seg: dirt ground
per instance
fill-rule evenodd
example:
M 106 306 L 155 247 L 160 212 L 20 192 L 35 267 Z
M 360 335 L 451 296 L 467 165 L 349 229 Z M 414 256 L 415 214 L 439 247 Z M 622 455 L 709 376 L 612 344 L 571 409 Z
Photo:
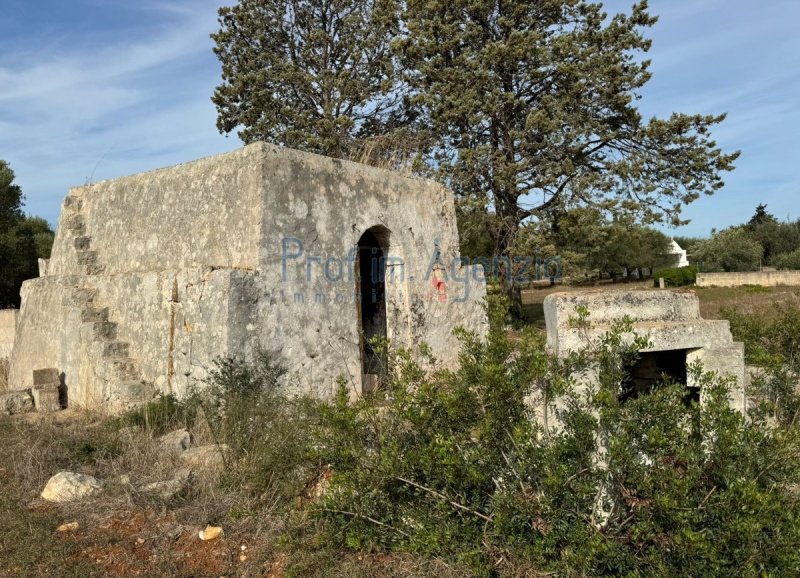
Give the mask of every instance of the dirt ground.
M 121 427 L 104 417 L 71 409 L 50 415 L 0 416 L 0 556 L 0 577 L 193 577 L 265 577 L 302 576 L 365 577 L 369 576 L 414 578 L 433 575 L 444 578 L 468 575 L 438 560 L 422 560 L 403 555 L 361 554 L 326 550 L 315 542 L 314 522 L 302 512 L 275 509 L 268 498 L 253 495 L 234 480 L 211 476 L 196 479 L 178 496 L 166 499 L 140 492 L 141 484 L 169 477 L 176 465 L 174 456 L 166 455 L 149 431 Z M 55 505 L 39 498 L 49 477 L 63 470 L 93 475 L 105 483 L 102 494 L 79 502 Z M 203 542 L 197 534 L 208 525 L 223 527 L 222 537 Z

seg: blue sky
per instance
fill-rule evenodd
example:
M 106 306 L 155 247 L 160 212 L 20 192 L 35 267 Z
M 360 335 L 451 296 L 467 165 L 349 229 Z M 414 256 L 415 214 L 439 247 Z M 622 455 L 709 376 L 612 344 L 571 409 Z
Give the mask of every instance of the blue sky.
M 60 203 L 70 186 L 140 172 L 238 148 L 238 138 L 219 135 L 215 125 L 216 113 L 210 97 L 221 75 L 209 35 L 217 29 L 216 8 L 226 3 L 219 0 L 70 0 L 4 0 L 0 26 L 0 158 L 9 161 L 26 196 L 26 211 L 56 222 Z M 688 235 L 707 235 L 712 227 L 720 228 L 747 220 L 759 202 L 780 218 L 800 218 L 797 200 L 800 188 L 800 145 L 796 134 L 800 128 L 800 36 L 796 33 L 800 4 L 795 0 L 650 0 L 651 12 L 660 16 L 659 23 L 650 30 L 653 79 L 645 89 L 639 107 L 646 116 L 667 116 L 673 111 L 692 113 L 729 113 L 728 119 L 713 134 L 724 150 L 743 150 L 735 172 L 727 175 L 727 186 L 711 198 L 703 198 L 685 209 L 691 225 L 670 232 Z M 625 11 L 633 2 L 614 0 L 605 3 L 608 12 Z

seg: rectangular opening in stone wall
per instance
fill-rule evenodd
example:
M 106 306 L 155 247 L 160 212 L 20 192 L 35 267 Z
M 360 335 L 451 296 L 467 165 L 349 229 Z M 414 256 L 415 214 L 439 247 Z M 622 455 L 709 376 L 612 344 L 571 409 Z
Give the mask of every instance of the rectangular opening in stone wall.
M 624 402 L 652 392 L 654 388 L 666 382 L 681 384 L 687 387 L 687 354 L 689 350 L 671 350 L 644 352 L 640 352 L 638 359 L 626 369 L 626 378 L 622 386 L 619 396 L 620 402 Z M 694 402 L 699 402 L 699 388 L 688 387 L 684 402 L 687 406 Z

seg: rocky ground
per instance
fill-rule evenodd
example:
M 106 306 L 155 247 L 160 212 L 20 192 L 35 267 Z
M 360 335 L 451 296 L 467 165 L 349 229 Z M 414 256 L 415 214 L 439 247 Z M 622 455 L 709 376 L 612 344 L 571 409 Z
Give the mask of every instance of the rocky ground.
M 156 435 L 142 427 L 120 427 L 118 422 L 92 414 L 68 410 L 52 414 L 29 414 L 0 417 L 0 565 L 0 576 L 173 576 L 178 577 L 279 576 L 464 576 L 462 572 L 436 561 L 422 561 L 408 557 L 330 552 L 287 535 L 314 524 L 296 509 L 288 511 L 268 496 L 252 496 L 225 475 L 226 448 L 216 445 L 200 427 L 181 428 Z

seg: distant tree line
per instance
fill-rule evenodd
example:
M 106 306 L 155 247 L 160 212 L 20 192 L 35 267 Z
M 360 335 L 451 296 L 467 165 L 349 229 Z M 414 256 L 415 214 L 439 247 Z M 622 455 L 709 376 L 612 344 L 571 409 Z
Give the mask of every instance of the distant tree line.
M 559 258 L 561 276 L 571 280 L 596 280 L 602 278 L 644 278 L 657 268 L 672 265 L 675 257 L 670 254 L 671 245 L 670 238 L 658 230 L 639 224 L 630 216 L 611 216 L 596 208 L 583 206 L 568 211 L 551 214 L 547 219 L 528 223 L 522 226 L 510 250 L 513 254 L 535 257 L 544 262 L 553 257 Z M 472 258 L 492 255 L 493 245 L 491 224 L 498 216 L 482 207 L 461 202 L 457 208 L 462 255 Z
M 6 161 L 0 160 L 0 308 L 20 307 L 20 289 L 23 281 L 38 276 L 38 258 L 49 258 L 53 242 L 54 234 L 48 222 L 40 217 L 27 216 L 22 212 L 23 198 L 22 190 L 14 181 L 15 175 Z
M 682 239 L 686 244 L 682 246 L 689 252 L 691 261 L 698 266 L 701 271 L 710 272 L 731 272 L 756 271 L 763 267 L 773 267 L 779 269 L 800 269 L 800 219 L 793 221 L 780 221 L 767 211 L 767 205 L 759 204 L 752 218 L 746 223 L 730 227 L 720 231 L 715 231 L 710 239 Z

